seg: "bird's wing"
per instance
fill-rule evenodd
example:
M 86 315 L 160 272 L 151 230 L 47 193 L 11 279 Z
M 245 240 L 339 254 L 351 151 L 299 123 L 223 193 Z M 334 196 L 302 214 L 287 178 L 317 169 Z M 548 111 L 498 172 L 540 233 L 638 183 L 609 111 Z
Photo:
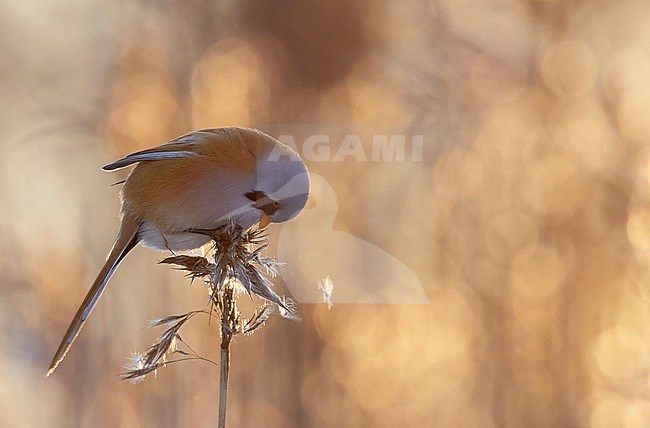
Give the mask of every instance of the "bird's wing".
M 174 159 L 199 155 L 190 144 L 181 142 L 169 142 L 157 147 L 137 152 L 104 166 L 102 169 L 106 171 L 111 171 L 125 167 L 137 162 L 144 161 L 170 159 Z
M 121 261 L 126 255 L 139 241 L 137 234 L 139 224 L 127 214 L 124 214 L 118 235 L 111 251 L 104 265 L 83 301 L 71 323 L 52 361 L 49 369 L 47 375 L 51 375 L 64 358 L 99 299 L 113 273 Z
M 205 130 L 195 131 L 172 140 L 159 146 L 133 153 L 123 158 L 104 166 L 102 169 L 106 171 L 110 171 L 122 168 L 141 161 L 146 161 L 183 158 L 184 157 L 201 155 L 196 146 L 207 139 L 211 139 L 218 136 L 218 130 L 207 129 Z

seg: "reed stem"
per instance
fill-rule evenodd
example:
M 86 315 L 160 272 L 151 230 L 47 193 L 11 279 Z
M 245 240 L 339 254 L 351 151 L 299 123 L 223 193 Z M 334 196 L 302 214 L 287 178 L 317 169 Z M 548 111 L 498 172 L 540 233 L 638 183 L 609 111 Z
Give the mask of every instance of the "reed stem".
M 221 334 L 220 357 L 220 380 L 219 403 L 218 428 L 225 428 L 227 404 L 228 384 L 230 361 L 230 344 L 237 327 L 238 315 L 236 303 L 234 295 L 234 282 L 228 281 L 223 286 L 223 293 L 221 297 Z

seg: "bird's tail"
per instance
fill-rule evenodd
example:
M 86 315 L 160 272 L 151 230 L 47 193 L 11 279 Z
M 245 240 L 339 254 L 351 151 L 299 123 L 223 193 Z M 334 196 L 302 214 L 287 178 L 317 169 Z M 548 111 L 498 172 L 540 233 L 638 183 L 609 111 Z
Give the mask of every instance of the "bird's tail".
M 71 346 L 102 294 L 111 276 L 121 261 L 127 254 L 138 242 L 138 232 L 139 224 L 127 214 L 124 214 L 118 235 L 105 263 L 83 301 L 69 327 L 51 363 L 47 376 L 51 375 L 65 357 Z

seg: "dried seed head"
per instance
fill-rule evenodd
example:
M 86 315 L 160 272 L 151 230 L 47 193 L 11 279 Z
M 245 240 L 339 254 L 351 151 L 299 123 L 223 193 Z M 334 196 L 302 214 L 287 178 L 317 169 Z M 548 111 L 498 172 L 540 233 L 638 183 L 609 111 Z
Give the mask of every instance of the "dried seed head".
M 323 279 L 318 281 L 318 289 L 321 290 L 323 302 L 328 304 L 328 309 L 331 309 L 333 305 L 332 298 L 334 288 L 334 284 L 330 276 L 328 275 Z
M 186 343 L 181 339 L 179 331 L 184 324 L 195 315 L 200 313 L 209 315 L 210 319 L 217 318 L 221 324 L 222 346 L 229 344 L 232 337 L 237 334 L 251 334 L 263 325 L 272 314 L 277 313 L 286 318 L 299 319 L 294 302 L 278 295 L 273 291 L 271 282 L 265 275 L 276 276 L 282 264 L 260 255 L 267 245 L 265 231 L 258 229 L 245 230 L 231 222 L 215 230 L 191 230 L 195 233 L 202 233 L 210 236 L 214 242 L 212 262 L 205 257 L 181 255 L 166 258 L 159 263 L 174 265 L 188 272 L 187 276 L 192 279 L 203 278 L 209 286 L 210 300 L 211 305 L 209 310 L 201 310 L 160 318 L 149 323 L 150 327 L 166 327 L 155 342 L 145 353 L 135 354 L 122 377 L 137 383 L 148 374 L 169 363 L 187 360 L 202 360 L 215 363 L 200 356 Z M 239 287 L 251 297 L 256 296 L 262 299 L 262 304 L 249 319 L 243 319 L 237 307 L 237 298 L 240 294 Z M 169 359 L 173 355 L 177 355 L 177 359 Z

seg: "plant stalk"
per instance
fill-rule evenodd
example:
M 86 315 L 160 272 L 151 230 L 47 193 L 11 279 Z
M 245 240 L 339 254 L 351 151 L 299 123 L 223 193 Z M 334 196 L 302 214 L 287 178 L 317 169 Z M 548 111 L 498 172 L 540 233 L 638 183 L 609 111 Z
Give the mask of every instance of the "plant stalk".
M 218 428 L 225 428 L 227 400 L 229 368 L 230 362 L 230 353 L 229 342 L 224 345 L 223 340 L 220 352 L 220 382 L 219 405 Z
M 234 285 L 232 281 L 228 281 L 223 287 L 223 293 L 221 297 L 220 307 L 221 311 L 221 334 L 220 357 L 220 382 L 219 403 L 218 428 L 225 428 L 227 404 L 228 384 L 230 361 L 230 345 L 232 337 L 236 331 L 238 314 L 234 293 Z

